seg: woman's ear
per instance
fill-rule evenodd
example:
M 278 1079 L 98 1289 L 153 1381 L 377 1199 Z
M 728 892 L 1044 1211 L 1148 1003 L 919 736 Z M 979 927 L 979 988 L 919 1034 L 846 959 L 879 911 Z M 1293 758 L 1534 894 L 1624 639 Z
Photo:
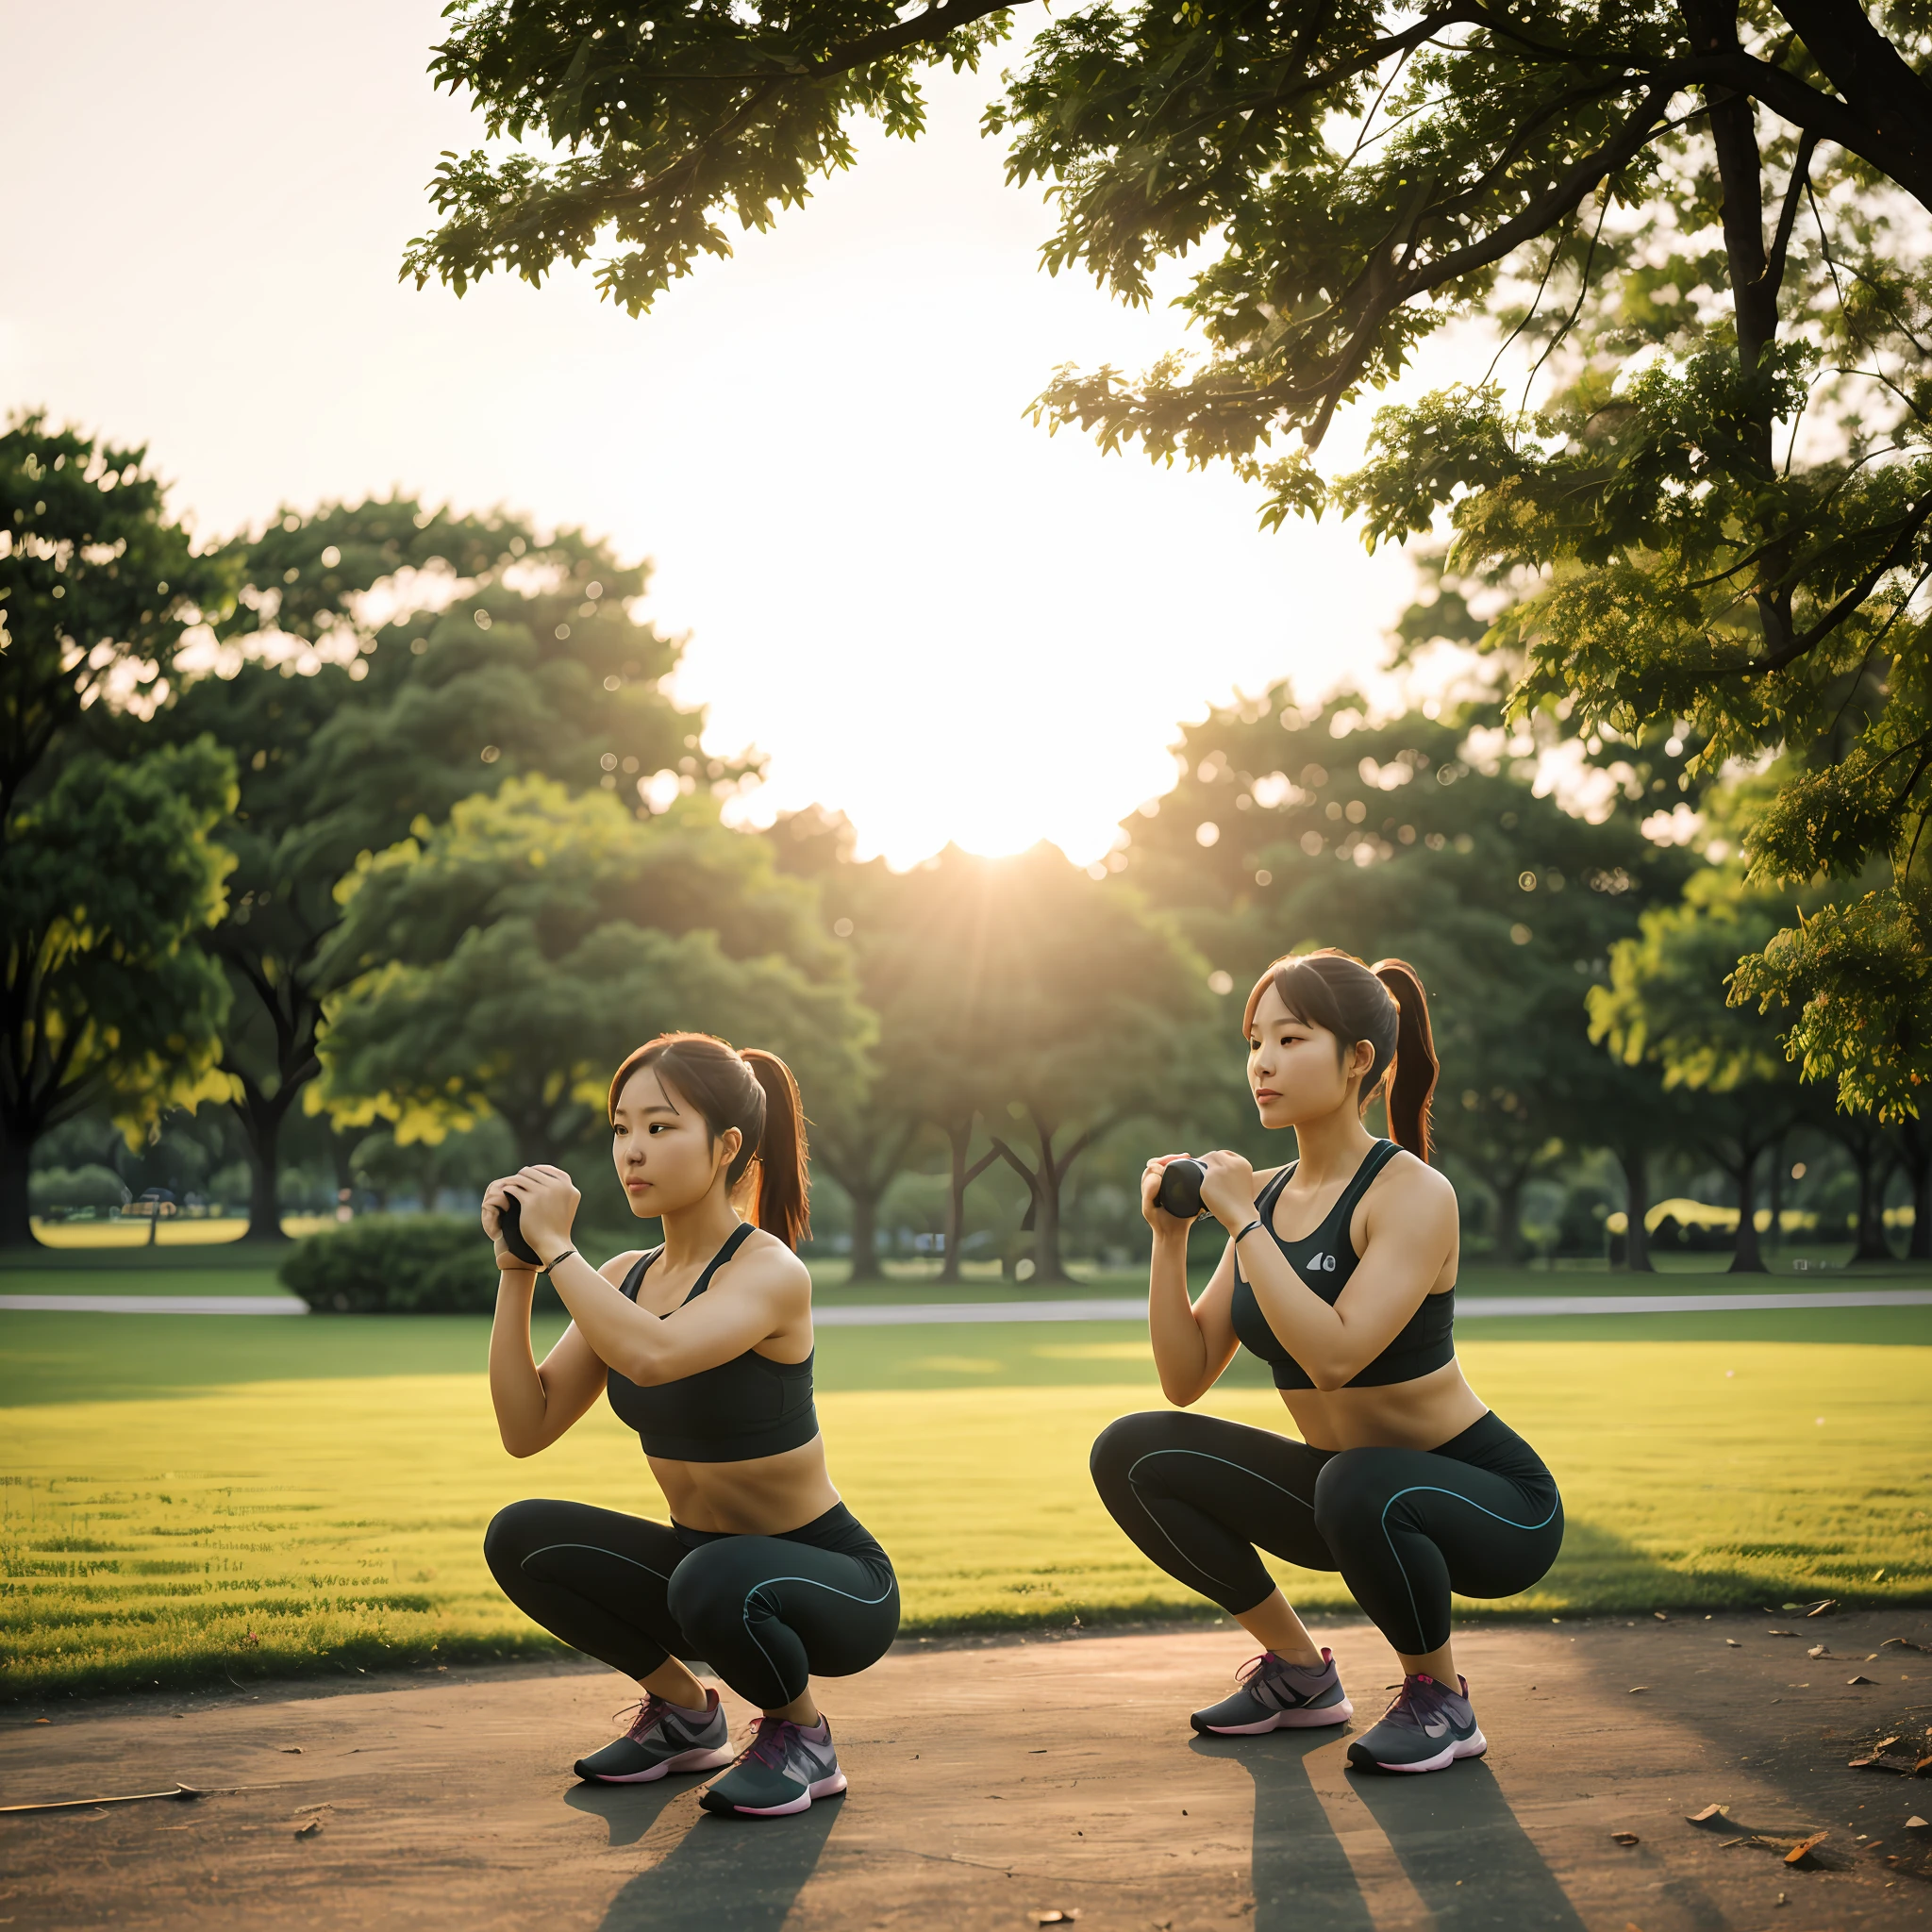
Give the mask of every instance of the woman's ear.
M 735 1160 L 743 1144 L 743 1135 L 737 1127 L 727 1127 L 718 1138 L 716 1145 L 721 1158 L 718 1172 L 726 1171 Z

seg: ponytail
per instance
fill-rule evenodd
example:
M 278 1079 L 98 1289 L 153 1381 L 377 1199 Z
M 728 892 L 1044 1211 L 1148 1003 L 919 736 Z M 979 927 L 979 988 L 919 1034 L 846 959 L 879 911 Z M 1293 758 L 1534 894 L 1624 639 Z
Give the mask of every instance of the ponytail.
M 1414 969 L 1405 961 L 1390 958 L 1377 962 L 1372 970 L 1394 1000 L 1399 1015 L 1394 1059 L 1389 1081 L 1387 1110 L 1391 1138 L 1426 1162 L 1430 1154 L 1432 1097 L 1439 1074 L 1425 992 Z
M 784 1060 L 761 1049 L 745 1049 L 741 1056 L 765 1094 L 764 1131 L 756 1154 L 759 1170 L 756 1218 L 758 1225 L 795 1249 L 810 1233 L 807 1127 L 797 1083 Z
M 776 1056 L 755 1048 L 741 1053 L 712 1035 L 683 1033 L 663 1035 L 627 1056 L 612 1079 L 607 1107 L 613 1120 L 624 1087 L 636 1072 L 653 1067 L 698 1108 L 713 1140 L 731 1128 L 739 1132 L 741 1143 L 725 1172 L 726 1187 L 735 1190 L 755 1162 L 758 1168 L 757 1224 L 794 1249 L 810 1232 L 806 1124 L 797 1085 L 787 1065 Z

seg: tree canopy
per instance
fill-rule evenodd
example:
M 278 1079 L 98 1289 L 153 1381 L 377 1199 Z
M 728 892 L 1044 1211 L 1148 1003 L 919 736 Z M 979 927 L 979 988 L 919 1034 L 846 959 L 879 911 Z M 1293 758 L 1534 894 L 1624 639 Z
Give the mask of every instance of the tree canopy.
M 456 801 L 531 770 L 553 774 L 577 789 L 625 790 L 636 808 L 639 778 L 691 768 L 703 714 L 679 708 L 661 688 L 677 648 L 628 610 L 648 575 L 576 531 L 546 538 L 502 512 L 470 517 L 394 496 L 274 515 L 260 534 L 236 539 L 223 553 L 237 596 L 216 632 L 239 661 L 184 682 L 158 718 L 162 730 L 183 740 L 209 732 L 235 758 L 241 795 L 220 836 L 238 858 L 227 913 L 205 941 L 227 971 L 236 998 L 221 1058 L 253 1167 L 251 1235 L 278 1239 L 277 1155 L 285 1121 L 316 1074 L 326 991 L 320 952 L 341 916 L 334 887 L 358 859 L 407 837 L 411 823 L 442 819 Z
M 1043 23 L 987 118 L 1016 181 L 1042 181 L 1058 211 L 1046 266 L 1084 268 L 1126 301 L 1148 300 L 1157 266 L 1194 258 L 1177 306 L 1193 335 L 1141 375 L 1061 370 L 1035 408 L 1165 461 L 1226 462 L 1265 487 L 1267 519 L 1342 508 L 1378 541 L 1452 527 L 1456 569 L 1504 582 L 1485 641 L 1522 654 L 1519 696 L 1593 741 L 1640 738 L 1682 721 L 1712 761 L 1784 748 L 1792 778 L 1751 840 L 1760 880 L 1861 879 L 1867 893 L 1840 925 L 1785 934 L 1738 993 L 1790 1000 L 1807 1071 L 1836 1075 L 1846 1102 L 1907 1112 L 1932 1066 L 1932 896 L 1922 833 L 1932 800 L 1932 707 L 1924 587 L 1932 576 L 1932 293 L 1923 237 L 1932 200 L 1932 20 L 1920 0 L 1451 1 L 1439 7 L 1216 4 L 1124 7 L 1101 0 Z M 498 149 L 446 157 L 431 189 L 441 224 L 412 244 L 404 273 L 458 288 L 500 269 L 531 280 L 601 252 L 599 285 L 635 314 L 704 254 L 729 253 L 724 218 L 762 228 L 852 158 L 858 116 L 909 138 L 923 127 L 922 68 L 974 65 L 1012 28 L 1017 10 L 969 0 L 895 9 L 874 0 L 759 0 L 642 14 L 619 6 L 459 0 L 431 72 L 475 101 Z M 1331 483 L 1312 461 L 1339 406 L 1388 387 L 1439 329 L 1496 312 L 1554 381 L 1536 411 L 1484 379 L 1385 412 L 1367 465 Z

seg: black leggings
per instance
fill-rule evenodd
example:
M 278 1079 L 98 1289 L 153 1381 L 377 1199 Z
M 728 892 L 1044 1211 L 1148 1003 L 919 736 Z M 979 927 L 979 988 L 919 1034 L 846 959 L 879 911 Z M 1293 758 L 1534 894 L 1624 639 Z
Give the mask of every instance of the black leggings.
M 763 1710 L 781 1708 L 804 1693 L 809 1675 L 847 1676 L 868 1668 L 889 1649 L 899 1622 L 899 1591 L 889 1557 L 842 1504 L 795 1531 L 777 1536 L 712 1534 L 661 1524 L 574 1502 L 533 1499 L 508 1506 L 492 1520 L 485 1537 L 485 1558 L 504 1592 L 531 1618 L 563 1641 L 634 1677 L 643 1678 L 672 1656 L 707 1662 L 732 1690 Z
M 1164 1571 L 1238 1615 L 1254 1608 L 1275 1589 L 1255 1546 L 1306 1569 L 1340 1572 L 1357 1600 L 1400 1655 L 1422 1656 L 1441 1646 L 1449 1637 L 1451 1591 L 1483 1599 L 1511 1595 L 1535 1584 L 1554 1563 L 1564 1534 L 1561 1504 L 1554 1480 L 1533 1449 L 1491 1413 L 1431 1452 L 1382 1447 L 1326 1452 L 1275 1433 L 1198 1414 L 1169 1410 L 1127 1415 L 1108 1426 L 1094 1443 L 1091 1467 L 1099 1494 L 1117 1522 L 1146 1556 Z

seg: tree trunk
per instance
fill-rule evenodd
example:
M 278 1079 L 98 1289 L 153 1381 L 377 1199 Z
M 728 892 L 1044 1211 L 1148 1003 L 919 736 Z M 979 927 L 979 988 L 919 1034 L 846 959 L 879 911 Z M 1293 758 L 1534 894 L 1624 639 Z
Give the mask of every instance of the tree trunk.
M 1755 1219 L 1757 1165 L 1764 1150 L 1757 1147 L 1744 1147 L 1732 1173 L 1738 1190 L 1740 1217 L 1729 1273 L 1768 1273 L 1762 1256 Z
M 1782 1138 L 1772 1147 L 1768 1191 L 1769 1219 L 1766 1244 L 1774 1254 L 1782 1246 L 1783 1183 L 1786 1172 L 1785 1158 L 1786 1142 Z
M 879 1281 L 883 1277 L 877 1249 L 877 1215 L 883 1189 L 856 1189 L 847 1182 L 846 1190 L 852 1209 L 852 1240 L 850 1281 L 855 1284 Z
M 32 1228 L 29 1184 L 32 1141 L 8 1125 L 0 1124 L 0 1248 L 40 1246 Z
M 942 1263 L 939 1280 L 948 1283 L 959 1283 L 964 1235 L 965 1199 L 969 1187 L 998 1156 L 991 1150 L 976 1162 L 968 1163 L 974 1117 L 969 1116 L 963 1124 L 955 1123 L 945 1127 L 950 1150 L 950 1180 Z
M 1894 1259 L 1883 1225 L 1883 1196 L 1890 1180 L 1892 1164 L 1890 1154 L 1874 1136 L 1869 1147 L 1856 1154 L 1858 1174 L 1858 1198 L 1857 1238 L 1851 1264 L 1891 1263 Z
M 1493 1183 L 1497 1204 L 1497 1219 L 1494 1256 L 1496 1265 L 1510 1266 L 1519 1265 L 1521 1242 L 1521 1207 L 1525 1176 L 1518 1174 L 1500 1185 Z
M 252 1242 L 282 1242 L 289 1239 L 282 1227 L 278 1196 L 279 1140 L 289 1110 L 300 1090 L 299 1084 L 284 1086 L 271 1097 L 244 1076 L 242 1097 L 228 1103 L 241 1124 L 250 1167 L 249 1224 L 242 1239 Z
M 278 1193 L 278 1145 L 283 1115 L 277 1110 L 264 1120 L 253 1117 L 247 1109 L 237 1108 L 242 1123 L 250 1167 L 249 1224 L 242 1239 L 250 1241 L 279 1242 L 289 1239 L 281 1225 Z
M 1913 1260 L 1932 1260 L 1932 1133 L 1923 1120 L 1907 1119 L 1901 1133 L 1902 1157 L 1911 1181 L 1913 1216 L 1906 1258 Z
M 1065 1172 L 1054 1164 L 1049 1136 L 1041 1134 L 1041 1166 L 1035 1192 L 1034 1260 L 1036 1283 L 1059 1284 L 1068 1280 L 1060 1251 L 1060 1208 Z
M 1648 1171 L 1649 1150 L 1647 1143 L 1637 1141 L 1617 1150 L 1626 1187 L 1625 1270 L 1629 1272 L 1655 1273 L 1650 1257 L 1645 1221 L 1648 1210 Z

